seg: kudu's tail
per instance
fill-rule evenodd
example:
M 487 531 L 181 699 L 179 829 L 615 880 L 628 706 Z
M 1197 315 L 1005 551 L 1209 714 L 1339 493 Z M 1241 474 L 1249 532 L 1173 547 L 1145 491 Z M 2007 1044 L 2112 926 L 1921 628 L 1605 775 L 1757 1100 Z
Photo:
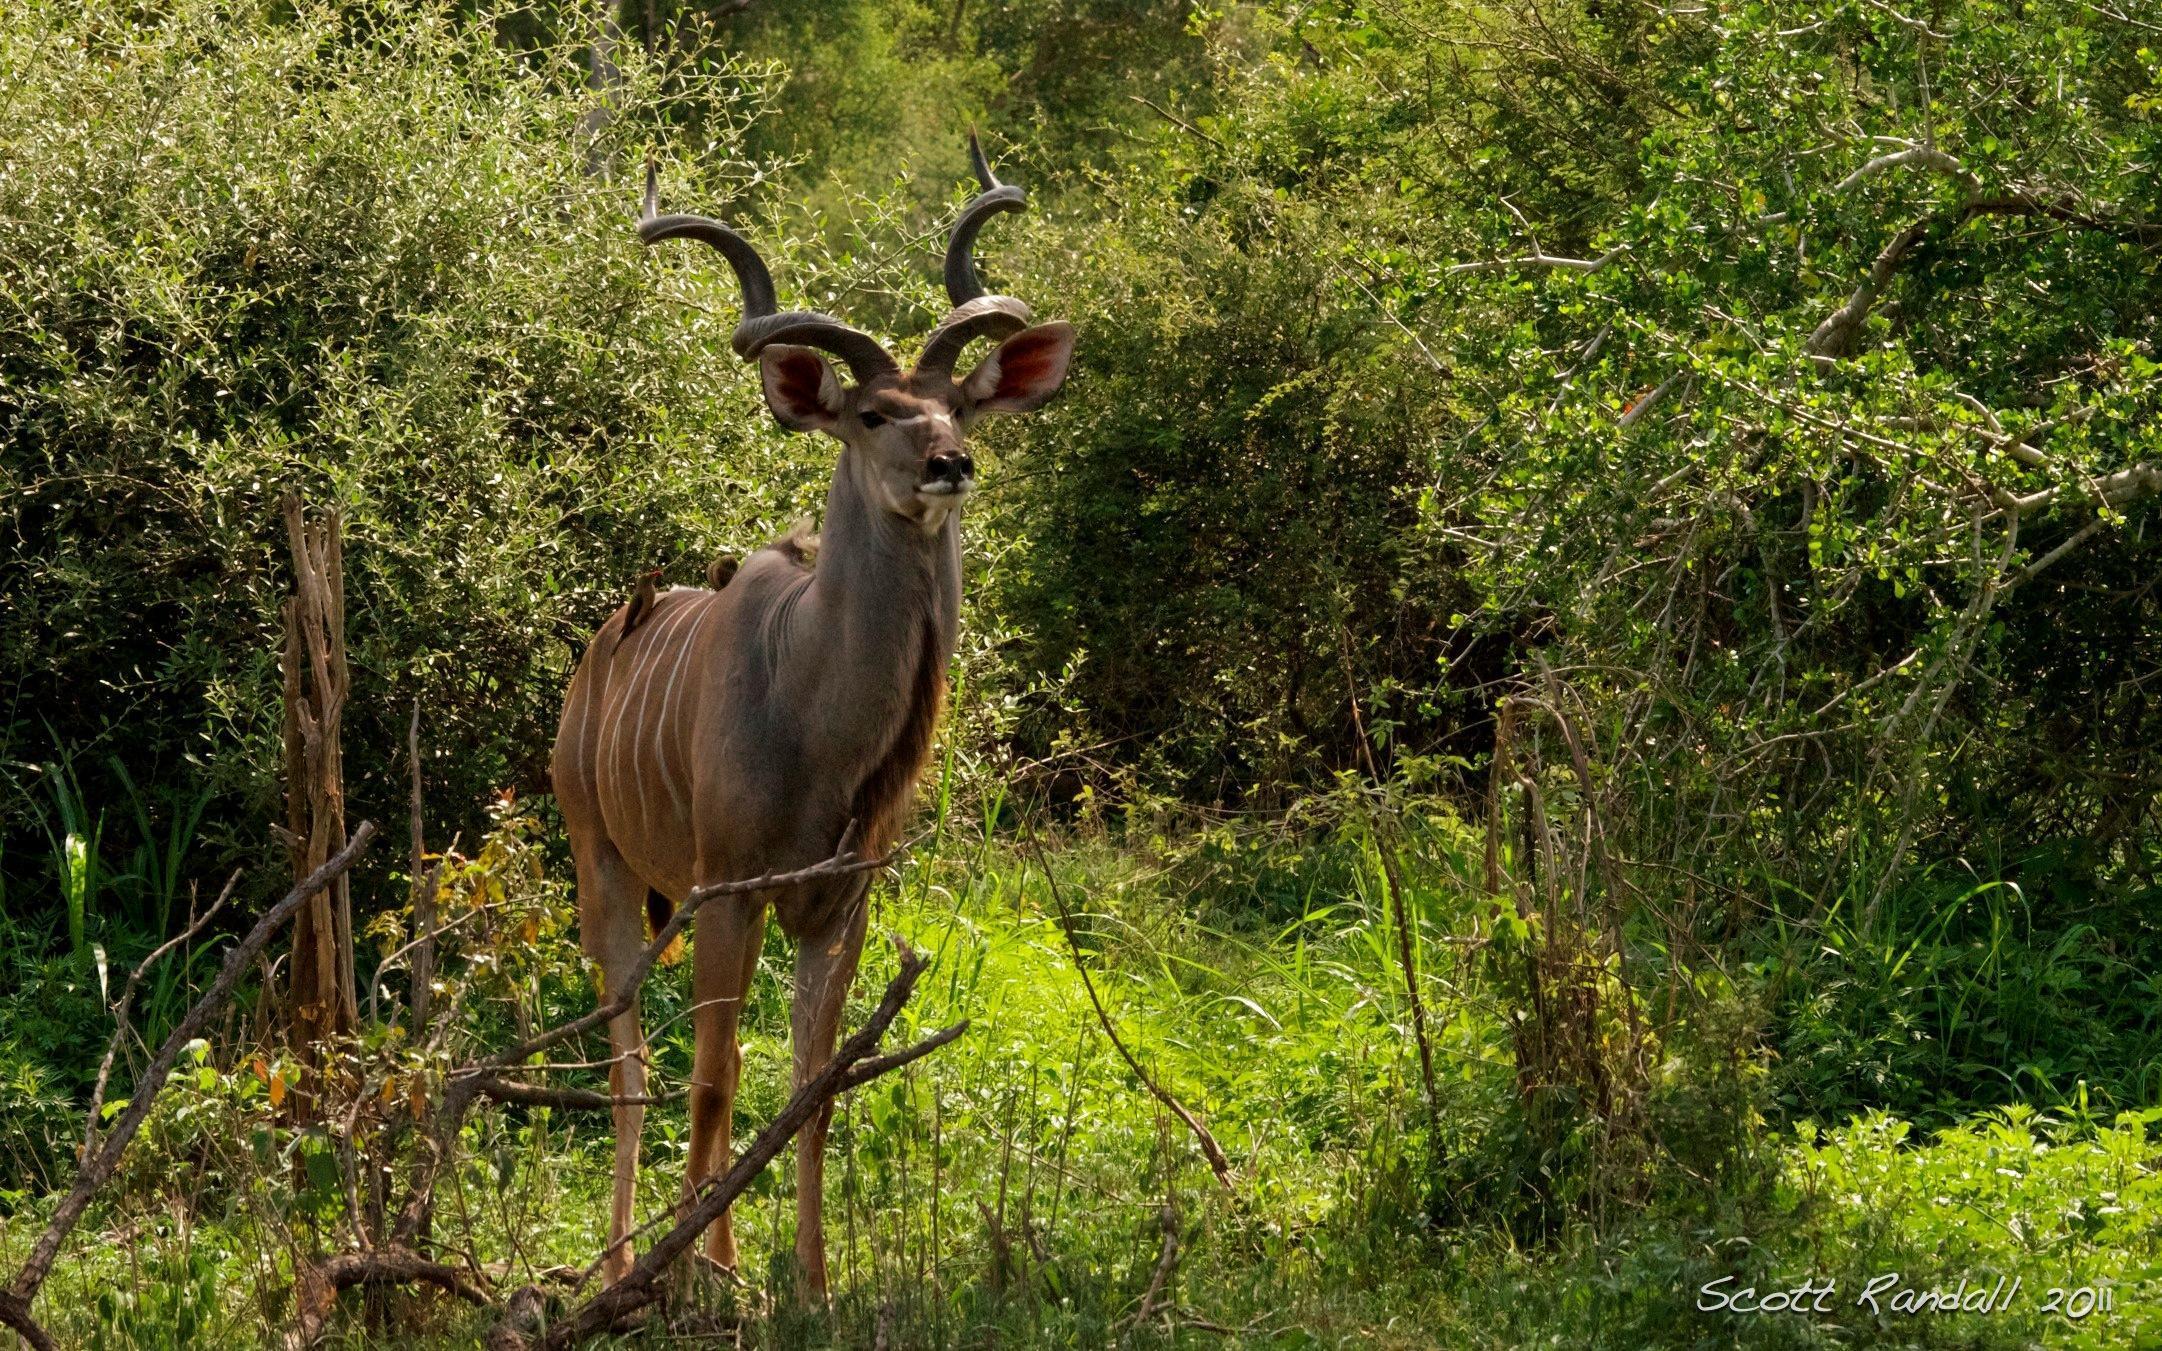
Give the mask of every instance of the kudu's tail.
M 649 928 L 649 940 L 658 935 L 671 919 L 675 908 L 674 903 L 657 891 L 649 889 L 646 898 L 646 916 Z M 678 934 L 658 959 L 662 965 L 675 965 L 683 956 L 684 940 L 683 935 Z

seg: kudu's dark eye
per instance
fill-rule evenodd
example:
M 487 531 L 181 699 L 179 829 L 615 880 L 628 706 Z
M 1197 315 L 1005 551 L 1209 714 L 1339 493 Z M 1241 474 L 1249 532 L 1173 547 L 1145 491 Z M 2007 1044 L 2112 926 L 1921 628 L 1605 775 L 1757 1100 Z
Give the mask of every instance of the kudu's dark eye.
M 888 418 L 872 410 L 865 410 L 859 413 L 859 421 L 867 429 L 875 429 L 885 424 Z

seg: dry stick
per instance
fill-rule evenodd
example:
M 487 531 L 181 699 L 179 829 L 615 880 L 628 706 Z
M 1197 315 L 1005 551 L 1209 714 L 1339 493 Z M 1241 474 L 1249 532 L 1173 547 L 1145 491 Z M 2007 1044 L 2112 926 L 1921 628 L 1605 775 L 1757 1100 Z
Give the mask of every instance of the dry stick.
M 1121 1057 L 1147 1090 L 1182 1121 L 1197 1141 L 1218 1182 L 1228 1191 L 1233 1189 L 1230 1164 L 1214 1137 L 1190 1111 L 1146 1072 L 1119 1036 L 1099 996 L 1073 933 L 1073 922 L 1051 868 L 1038 841 L 1031 835 L 1028 841 L 1030 850 L 1045 878 L 1075 965 L 1101 1026 Z
M 1179 129 L 1220 149 L 1226 148 L 1222 141 L 1149 99 L 1136 94 L 1129 94 L 1131 100 L 1150 109 Z
M 177 947 L 191 940 L 204 930 L 229 900 L 241 873 L 232 874 L 213 905 L 182 934 L 169 940 L 150 953 L 132 972 L 114 1009 L 115 1027 L 100 1066 L 86 1117 L 85 1133 L 80 1157 L 88 1158 L 96 1146 L 98 1122 L 118 1050 L 131 1028 L 129 1021 L 132 1000 L 141 980 L 150 968 Z
M 75 1184 L 59 1206 L 0 1300 L 0 1317 L 37 1347 L 55 1345 L 29 1317 L 28 1307 L 49 1274 L 60 1249 L 97 1190 L 111 1177 L 128 1145 L 142 1125 L 186 1044 L 195 1039 L 230 997 L 244 970 L 256 961 L 278 929 L 308 901 L 345 873 L 375 837 L 375 825 L 363 820 L 343 848 L 309 874 L 268 911 L 227 955 L 214 981 L 164 1041 L 139 1080 L 132 1099 L 94 1157 L 87 1157 Z
M 1163 1236 L 1160 1256 L 1137 1311 L 1123 1326 L 1122 1331 L 1131 1331 L 1146 1323 L 1158 1310 L 1158 1301 L 1176 1262 L 1178 1247 L 1178 1216 L 1174 1207 L 1167 1201 L 1161 1208 L 1159 1216 Z
M 728 1207 L 811 1118 L 839 1094 L 911 1062 L 956 1039 L 967 1027 L 966 1019 L 893 1053 L 873 1055 L 882 1037 L 912 993 L 927 962 L 896 937 L 901 966 L 872 1015 L 758 1135 L 723 1177 L 700 1188 L 697 1204 L 636 1260 L 629 1273 L 551 1328 L 536 1344 L 542 1351 L 567 1346 L 578 1339 L 607 1330 L 620 1319 L 659 1298 L 658 1279 Z
M 435 903 L 441 865 L 440 861 L 423 879 L 422 868 L 425 858 L 422 781 L 419 737 L 420 721 L 420 700 L 416 697 L 408 730 L 407 748 L 411 774 L 410 803 L 410 877 L 414 889 L 411 898 L 417 942 L 410 970 L 410 1011 L 415 1028 L 426 1027 L 431 999 L 435 949 Z
M 740 881 L 711 884 L 693 889 L 633 965 L 622 989 L 593 1011 L 569 1022 L 536 1034 L 481 1063 L 484 1070 L 508 1068 L 536 1052 L 602 1025 L 628 1010 L 659 957 L 705 903 L 719 897 L 779 889 L 815 880 L 851 875 L 887 866 L 909 848 L 912 841 L 873 859 L 861 859 L 850 848 L 856 827 L 851 821 L 833 857 L 805 868 Z
M 1395 916 L 1398 958 L 1406 987 L 1430 1123 L 1432 1149 L 1437 1160 L 1444 1157 L 1441 1108 L 1423 999 L 1418 984 L 1415 941 L 1398 859 L 1378 803 L 1368 803 L 1369 820 Z M 1361 753 L 1374 793 L 1384 791 L 1358 701 L 1353 675 L 1348 630 L 1340 630 L 1347 694 Z

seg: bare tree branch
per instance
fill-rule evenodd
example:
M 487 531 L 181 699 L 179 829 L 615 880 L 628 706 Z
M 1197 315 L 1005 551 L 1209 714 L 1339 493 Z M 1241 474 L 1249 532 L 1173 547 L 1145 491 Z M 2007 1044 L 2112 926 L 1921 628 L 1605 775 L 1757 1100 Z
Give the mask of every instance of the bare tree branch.
M 1595 259 L 1583 259 L 1549 255 L 1540 250 L 1528 255 L 1470 262 L 1453 265 L 1445 269 L 1446 276 L 1518 270 L 1535 267 L 1553 268 L 1593 274 L 1603 270 L 1626 252 L 1626 247 L 1618 245 Z
M 1913 165 L 1942 173 L 1957 180 L 1967 191 L 1970 197 L 1980 196 L 1981 182 L 1955 157 L 1931 146 L 1913 145 L 1904 149 L 1873 158 L 1855 170 L 1833 187 L 1834 193 L 1845 193 L 1870 177 L 1887 169 L 1908 165 Z
M 576 1109 L 607 1109 L 619 1105 L 657 1105 L 670 1100 L 664 1096 L 618 1096 L 587 1090 L 536 1085 L 490 1076 L 481 1076 L 472 1081 L 480 1095 L 498 1102 Z

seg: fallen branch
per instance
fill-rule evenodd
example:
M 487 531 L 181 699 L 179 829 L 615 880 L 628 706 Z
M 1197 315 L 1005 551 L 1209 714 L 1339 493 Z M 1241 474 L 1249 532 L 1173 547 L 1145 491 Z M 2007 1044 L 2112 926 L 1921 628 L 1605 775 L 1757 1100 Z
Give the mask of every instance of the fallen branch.
M 741 1154 L 725 1175 L 699 1188 L 696 1204 L 680 1215 L 675 1225 L 642 1254 L 625 1276 L 553 1325 L 535 1344 L 542 1351 L 566 1346 L 615 1326 L 621 1319 L 658 1299 L 660 1278 L 816 1114 L 840 1094 L 913 1061 L 957 1038 L 967 1027 L 966 1020 L 935 1033 L 903 1049 L 881 1055 L 872 1054 L 912 992 L 927 962 L 897 938 L 901 967 L 868 1020 L 792 1098 Z
M 382 1247 L 365 1252 L 343 1254 L 302 1271 L 295 1287 L 295 1321 L 283 1340 L 286 1351 L 305 1351 L 319 1340 L 340 1293 L 356 1285 L 387 1285 L 417 1282 L 434 1285 L 478 1308 L 491 1305 L 489 1296 L 455 1269 L 399 1247 Z
M 1029 845 L 1038 867 L 1043 872 L 1073 958 L 1099 1022 L 1117 1052 L 1146 1089 L 1184 1124 L 1197 1142 L 1218 1182 L 1228 1191 L 1234 1189 L 1230 1165 L 1220 1146 L 1204 1125 L 1175 1097 L 1146 1072 L 1121 1039 L 1099 996 L 1073 933 L 1073 922 L 1053 873 L 1039 845 L 1031 835 Z
M 252 966 L 276 933 L 303 905 L 343 875 L 373 840 L 377 828 L 363 820 L 343 848 L 324 861 L 271 908 L 229 952 L 210 988 L 199 998 L 164 1041 L 136 1085 L 131 1100 L 98 1150 L 87 1155 L 74 1186 L 60 1204 L 0 1302 L 0 1317 L 38 1348 L 55 1345 L 30 1317 L 29 1307 L 50 1272 L 59 1250 L 96 1193 L 113 1174 L 127 1148 L 149 1114 L 184 1047 L 198 1037 L 231 996 L 244 971 Z

